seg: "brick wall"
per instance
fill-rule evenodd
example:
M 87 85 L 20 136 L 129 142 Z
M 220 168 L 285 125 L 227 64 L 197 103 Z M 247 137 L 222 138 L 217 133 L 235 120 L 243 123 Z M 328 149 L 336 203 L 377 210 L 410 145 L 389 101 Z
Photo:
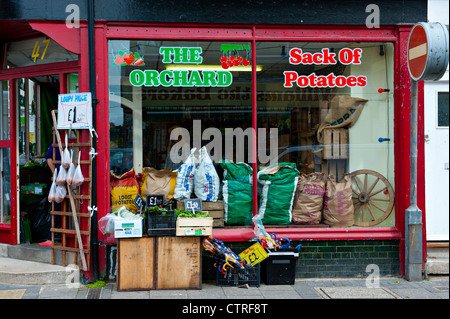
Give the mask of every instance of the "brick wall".
M 296 267 L 296 278 L 347 277 L 367 277 L 373 270 L 366 272 L 366 268 L 370 263 L 379 266 L 380 276 L 385 276 L 400 275 L 399 240 L 350 240 L 348 241 L 316 241 L 298 242 L 302 245 Z

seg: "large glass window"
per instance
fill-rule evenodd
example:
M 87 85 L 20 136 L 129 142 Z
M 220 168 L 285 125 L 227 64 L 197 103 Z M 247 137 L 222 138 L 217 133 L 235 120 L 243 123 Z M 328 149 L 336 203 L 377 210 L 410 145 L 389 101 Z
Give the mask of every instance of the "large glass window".
M 249 186 L 258 188 L 258 198 L 253 198 L 250 191 L 250 201 L 258 201 L 259 211 L 266 225 L 303 225 L 318 224 L 324 226 L 393 226 L 394 171 L 393 150 L 393 45 L 386 43 L 344 43 L 260 42 L 256 44 L 256 61 L 251 61 L 251 42 L 146 41 L 110 40 L 108 44 L 109 67 L 110 127 L 110 165 L 114 180 L 134 168 L 138 182 L 148 168 L 175 171 L 183 164 L 192 149 L 206 146 L 220 182 L 220 193 L 218 199 L 224 201 L 226 225 L 250 225 L 253 212 L 250 208 L 250 218 L 231 218 L 232 208 L 243 206 L 241 194 L 247 194 L 245 190 L 231 187 L 230 179 L 243 185 L 250 182 L 252 159 L 257 158 L 258 184 Z M 257 130 L 252 134 L 252 108 L 256 108 Z M 256 105 L 252 105 L 252 80 L 257 83 Z M 257 154 L 252 154 L 252 137 L 257 141 Z M 252 66 L 256 71 L 256 78 L 252 79 Z M 316 206 L 307 203 L 314 201 Z M 197 197 L 193 191 L 190 196 Z

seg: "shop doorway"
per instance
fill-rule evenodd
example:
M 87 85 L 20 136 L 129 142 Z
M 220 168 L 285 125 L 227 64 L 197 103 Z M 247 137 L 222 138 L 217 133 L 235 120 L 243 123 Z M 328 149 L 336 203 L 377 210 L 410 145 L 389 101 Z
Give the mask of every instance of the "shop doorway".
M 427 241 L 449 241 L 449 151 L 448 147 L 449 143 L 449 106 L 448 75 L 446 79 L 436 83 L 426 83 L 425 88 L 425 104 L 426 108 L 425 117 L 425 168 L 426 174 L 425 187 L 426 191 L 427 237 Z
M 53 141 L 53 124 L 51 112 L 57 108 L 58 94 L 68 92 L 78 92 L 78 74 L 55 74 L 16 79 L 16 96 L 18 115 L 17 129 L 18 133 L 19 183 L 19 200 L 18 219 L 20 223 L 20 243 L 41 243 L 50 239 L 51 215 L 51 205 L 48 201 L 48 194 L 52 181 L 54 167 L 48 165 L 47 158 L 53 158 L 53 153 L 51 148 Z M 52 226 L 59 228 L 58 224 Z

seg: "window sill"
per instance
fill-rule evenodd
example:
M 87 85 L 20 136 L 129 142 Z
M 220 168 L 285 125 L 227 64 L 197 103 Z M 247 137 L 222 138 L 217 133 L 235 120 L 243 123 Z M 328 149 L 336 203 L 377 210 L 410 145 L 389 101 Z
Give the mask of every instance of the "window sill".
M 287 238 L 292 241 L 313 240 L 396 240 L 401 239 L 401 234 L 396 227 L 347 227 L 343 228 L 335 227 L 306 226 L 289 225 L 285 226 L 269 226 L 265 228 L 266 232 L 270 234 L 275 233 L 278 238 Z M 213 229 L 213 237 L 224 242 L 232 242 L 247 241 L 255 237 L 252 227 L 243 227 L 239 228 L 238 227 L 228 228 L 217 228 Z

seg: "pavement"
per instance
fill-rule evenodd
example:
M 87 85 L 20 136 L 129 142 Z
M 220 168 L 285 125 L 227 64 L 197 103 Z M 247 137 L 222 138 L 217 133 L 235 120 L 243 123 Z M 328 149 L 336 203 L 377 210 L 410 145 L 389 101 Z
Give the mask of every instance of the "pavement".
M 390 277 L 376 279 L 368 282 L 363 278 L 337 278 L 315 279 L 297 279 L 293 285 L 266 285 L 262 283 L 259 287 L 219 287 L 213 282 L 202 282 L 202 290 L 161 290 L 139 291 L 117 291 L 117 286 L 115 282 L 107 282 L 105 286 L 100 288 L 88 288 L 80 283 L 79 287 L 63 284 L 28 285 L 5 283 L 0 283 L 0 299 L 94 299 L 110 300 L 119 299 L 162 299 L 193 300 L 207 300 L 249 299 L 263 301 L 268 299 L 277 300 L 310 299 L 449 299 L 449 276 L 434 276 L 419 282 L 409 282 L 402 278 Z

